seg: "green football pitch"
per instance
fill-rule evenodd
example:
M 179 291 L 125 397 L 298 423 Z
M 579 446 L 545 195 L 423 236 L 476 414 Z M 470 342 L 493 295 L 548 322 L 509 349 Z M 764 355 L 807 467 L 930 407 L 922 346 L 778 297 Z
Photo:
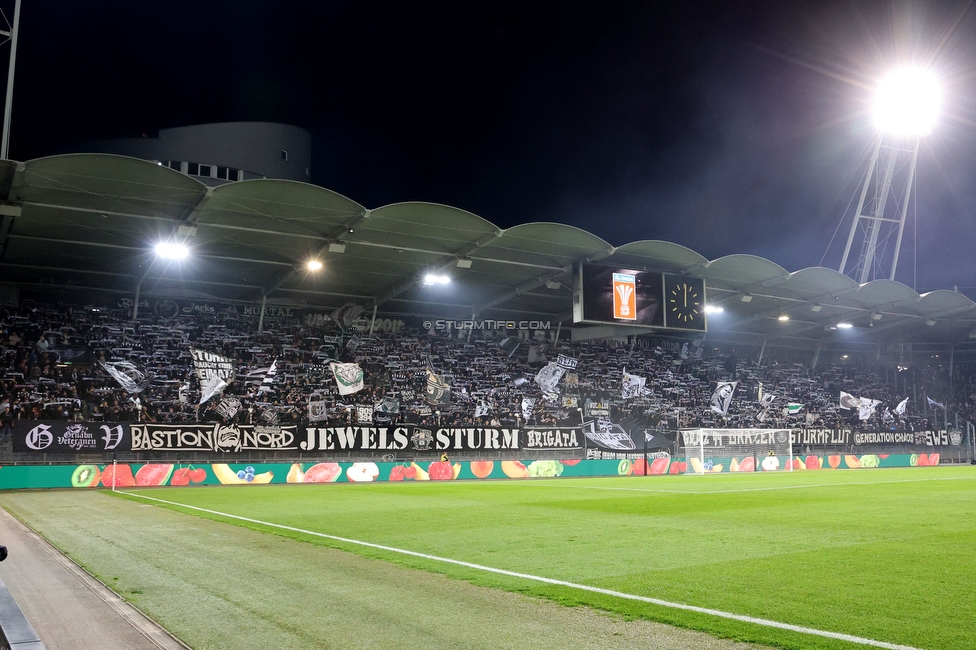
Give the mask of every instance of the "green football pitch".
M 83 531 L 97 508 L 110 509 L 117 532 L 130 528 L 125 517 L 159 512 L 158 527 L 199 530 L 200 517 L 234 525 L 221 528 L 267 540 L 258 552 L 274 558 L 274 569 L 254 581 L 254 589 L 269 589 L 262 617 L 285 622 L 312 639 L 315 623 L 296 614 L 294 601 L 278 602 L 275 583 L 309 570 L 309 560 L 299 552 L 275 556 L 276 540 L 290 538 L 408 567 L 414 574 L 441 574 L 451 579 L 512 592 L 568 606 L 584 605 L 629 619 L 645 619 L 708 632 L 712 635 L 784 648 L 900 647 L 953 650 L 976 647 L 973 592 L 976 580 L 976 466 L 704 476 L 660 476 L 582 479 L 130 489 L 114 495 L 86 490 L 62 491 L 45 505 L 32 502 L 41 492 L 0 494 L 0 503 L 110 585 L 122 574 L 139 575 L 140 562 L 207 572 L 206 561 L 194 555 L 230 542 L 227 533 L 188 534 L 186 544 L 153 537 L 152 516 L 133 537 L 100 530 L 85 534 L 70 533 L 72 525 Z M 172 630 L 176 616 L 157 603 L 153 585 L 141 585 L 126 595 Z M 374 606 L 377 615 L 400 600 L 420 598 L 407 584 L 397 584 Z M 181 638 L 207 638 L 177 625 Z M 458 611 L 457 626 L 476 625 Z M 76 509 L 72 500 L 83 492 L 86 505 Z M 174 585 L 180 583 L 179 570 L 170 568 Z M 193 608 L 193 596 L 184 594 L 185 608 Z M 84 540 L 98 539 L 99 552 Z M 116 563 L 95 556 L 107 552 Z M 142 555 L 127 547 L 142 545 Z

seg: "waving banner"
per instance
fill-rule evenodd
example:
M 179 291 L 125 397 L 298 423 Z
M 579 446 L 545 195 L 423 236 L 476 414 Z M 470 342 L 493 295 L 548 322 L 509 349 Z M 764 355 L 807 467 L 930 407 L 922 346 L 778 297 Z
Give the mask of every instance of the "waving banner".
M 130 361 L 108 362 L 104 362 L 100 361 L 99 364 L 105 371 L 117 381 L 124 390 L 130 394 L 136 394 L 146 389 L 153 379 L 153 374 L 141 366 Z
M 364 388 L 363 377 L 363 371 L 358 364 L 352 363 L 340 363 L 332 362 L 329 364 L 335 379 L 339 394 L 344 395 L 354 394 Z

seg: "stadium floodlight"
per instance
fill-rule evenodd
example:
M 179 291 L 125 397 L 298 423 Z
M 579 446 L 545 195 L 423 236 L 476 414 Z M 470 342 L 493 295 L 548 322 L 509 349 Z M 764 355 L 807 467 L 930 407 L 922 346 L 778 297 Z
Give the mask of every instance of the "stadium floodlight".
M 320 260 L 312 259 L 308 261 L 306 266 L 309 271 L 317 271 L 323 269 L 323 264 Z
M 160 242 L 156 244 L 154 249 L 157 256 L 164 259 L 177 260 L 184 260 L 189 254 L 189 248 L 183 244 L 172 242 Z
M 839 329 L 849 329 L 853 328 L 853 324 L 846 322 L 840 322 L 835 326 Z
M 875 125 L 884 133 L 902 136 L 918 136 L 930 133 L 938 116 L 940 104 L 940 92 L 937 80 L 932 73 L 921 68 L 908 67 L 894 71 L 883 78 L 876 91 L 874 110 Z
M 428 286 L 435 285 L 445 285 L 450 283 L 450 277 L 443 275 L 431 274 L 427 274 L 424 278 L 423 284 Z
M 720 306 L 714 305 L 706 305 L 704 308 L 704 312 L 707 314 L 718 314 L 724 312 L 724 308 Z

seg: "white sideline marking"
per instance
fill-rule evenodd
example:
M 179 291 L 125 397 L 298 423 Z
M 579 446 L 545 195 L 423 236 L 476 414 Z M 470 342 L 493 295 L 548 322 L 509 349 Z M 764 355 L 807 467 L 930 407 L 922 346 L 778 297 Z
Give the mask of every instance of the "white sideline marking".
M 559 586 L 635 601 L 688 611 L 795 632 L 807 634 L 890 650 L 923 650 L 919 648 L 801 626 L 674 602 L 576 583 L 518 572 L 387 546 L 259 520 L 129 492 L 121 492 L 121 494 L 237 520 L 342 542 L 459 566 L 472 569 Z

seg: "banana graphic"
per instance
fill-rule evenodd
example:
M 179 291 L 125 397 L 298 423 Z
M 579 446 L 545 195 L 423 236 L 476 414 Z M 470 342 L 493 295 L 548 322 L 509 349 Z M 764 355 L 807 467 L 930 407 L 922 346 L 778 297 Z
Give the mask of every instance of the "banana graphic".
M 700 459 L 693 457 L 689 458 L 695 473 L 700 474 L 705 473 L 704 467 Z
M 415 462 L 412 462 L 411 465 L 416 471 L 416 476 L 415 480 L 429 480 L 429 476 L 427 472 Z
M 236 472 L 231 469 L 227 464 L 212 464 L 211 467 L 215 476 L 221 484 L 230 485 L 267 484 L 272 480 L 274 474 L 270 471 L 255 475 L 253 481 L 249 481 L 239 478 Z

